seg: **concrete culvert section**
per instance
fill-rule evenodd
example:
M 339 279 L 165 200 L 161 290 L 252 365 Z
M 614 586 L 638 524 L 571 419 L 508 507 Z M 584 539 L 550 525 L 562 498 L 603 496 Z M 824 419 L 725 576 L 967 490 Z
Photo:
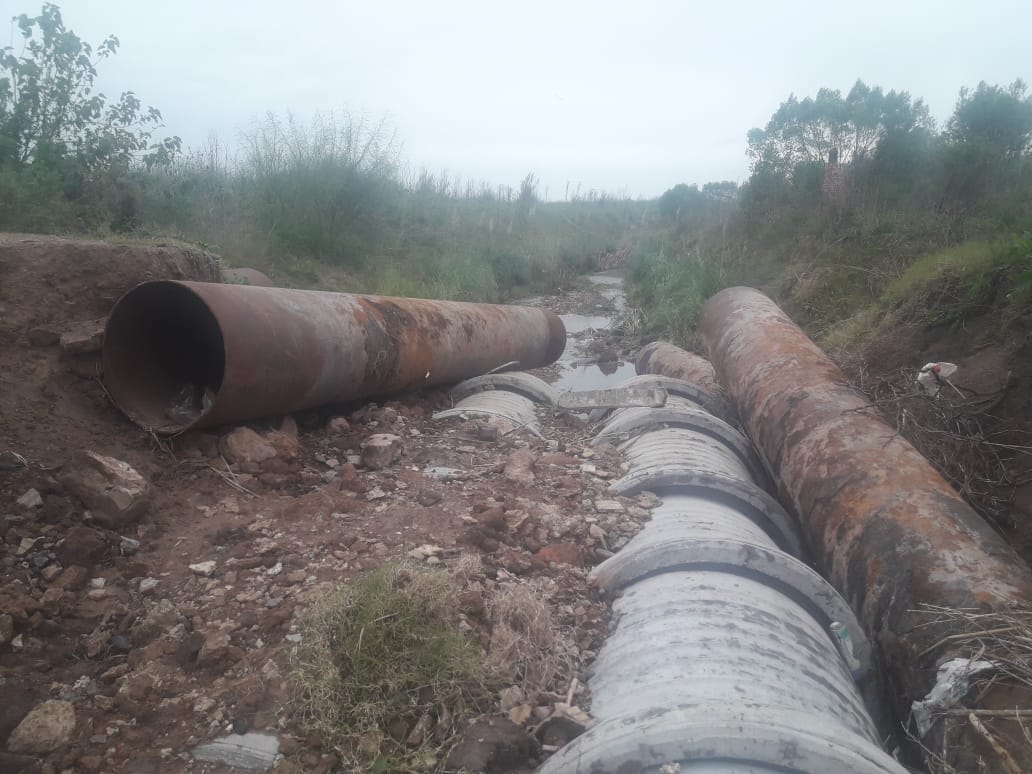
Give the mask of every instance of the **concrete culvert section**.
M 149 428 L 174 430 L 197 421 L 211 405 L 222 384 L 225 367 L 225 348 L 218 321 L 203 300 L 185 284 L 173 282 L 151 282 L 142 284 L 122 297 L 110 315 L 105 333 L 103 359 L 106 386 L 114 402 L 135 422 Z
M 592 667 L 589 684 L 595 725 L 556 752 L 542 767 L 543 774 L 624 772 L 738 774 L 757 772 L 900 774 L 905 770 L 880 747 L 880 735 L 857 684 L 874 680 L 871 646 L 852 610 L 830 584 L 795 556 L 800 546 L 796 528 L 779 504 L 764 492 L 768 479 L 744 436 L 691 401 L 680 400 L 658 409 L 620 408 L 603 421 L 596 437 L 617 443 L 630 467 L 625 477 L 612 483 L 610 492 L 651 489 L 662 499 L 641 531 L 619 551 L 591 571 L 592 582 L 614 596 L 613 626 Z

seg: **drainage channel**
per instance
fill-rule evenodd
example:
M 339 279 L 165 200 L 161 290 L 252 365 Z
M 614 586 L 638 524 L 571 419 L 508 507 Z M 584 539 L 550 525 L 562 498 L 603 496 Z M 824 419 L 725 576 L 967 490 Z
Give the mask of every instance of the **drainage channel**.
M 593 337 L 595 332 L 611 330 L 626 307 L 626 298 L 623 286 L 623 276 L 617 272 L 603 272 L 586 276 L 599 294 L 609 302 L 613 311 L 602 314 L 559 314 L 567 333 L 567 342 L 565 350 L 558 360 L 559 375 L 553 385 L 558 390 L 585 390 L 616 386 L 636 373 L 634 364 L 617 359 L 601 361 L 591 355 L 586 345 Z
M 770 493 L 770 483 L 752 447 L 733 422 L 723 397 L 682 379 L 645 375 L 621 381 L 619 390 L 598 390 L 584 400 L 528 374 L 510 373 L 478 378 L 456 388 L 457 403 L 449 413 L 501 415 L 532 430 L 538 406 L 595 405 L 596 441 L 616 444 L 630 465 L 627 474 L 610 486 L 615 495 L 651 490 L 662 499 L 650 522 L 619 552 L 595 568 L 591 579 L 614 598 L 612 628 L 590 672 L 594 725 L 547 760 L 540 772 L 619 772 L 743 774 L 747 772 L 905 772 L 879 745 L 878 732 L 858 688 L 871 671 L 871 648 L 856 618 L 839 594 L 801 559 L 801 540 L 794 523 Z

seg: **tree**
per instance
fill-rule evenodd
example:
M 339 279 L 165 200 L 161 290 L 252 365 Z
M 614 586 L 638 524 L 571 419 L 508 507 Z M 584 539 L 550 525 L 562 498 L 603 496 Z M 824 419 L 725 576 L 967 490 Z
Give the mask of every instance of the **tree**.
M 1027 95 L 1028 87 L 1022 80 L 1018 79 L 1005 89 L 997 85 L 991 86 L 982 81 L 974 91 L 962 87 L 956 108 L 947 125 L 948 137 L 954 142 L 977 144 L 998 157 L 1017 157 L 1028 151 L 1032 145 L 1032 96 Z
M 661 216 L 683 222 L 691 219 L 702 218 L 724 214 L 733 210 L 737 202 L 738 186 L 734 181 L 708 182 L 701 189 L 696 185 L 678 184 L 660 196 L 658 204 L 659 212 Z
M 148 167 L 168 164 L 180 150 L 179 137 L 169 137 L 152 143 L 152 132 L 161 126 L 161 113 L 154 107 L 144 107 L 133 91 L 124 91 L 116 102 L 94 90 L 98 64 L 117 52 L 119 40 L 111 35 L 95 49 L 65 27 L 59 8 L 47 3 L 36 18 L 23 14 L 13 19 L 23 39 L 20 52 L 11 47 L 0 48 L 0 172 L 6 171 L 6 181 L 17 175 L 27 187 L 50 180 L 50 193 L 74 200 L 97 194 L 96 185 L 110 190 L 121 176 L 139 162 Z
M 943 193 L 940 206 L 957 206 L 968 209 L 995 209 L 999 204 L 999 196 L 1007 198 L 1010 191 L 1022 188 L 1023 156 L 1032 148 L 1032 100 L 1023 81 L 1017 80 L 1006 88 L 981 82 L 975 90 L 962 88 L 954 113 L 947 124 L 946 143 L 942 153 Z
M 884 91 L 879 87 L 869 87 L 859 79 L 844 99 L 840 91 L 822 88 L 814 98 L 799 99 L 792 95 L 782 103 L 764 129 L 754 128 L 748 134 L 748 154 L 753 160 L 753 172 L 761 169 L 788 177 L 798 164 L 823 162 L 832 149 L 837 149 L 840 163 L 846 164 L 868 156 L 887 134 L 932 128 L 932 121 L 927 107 L 922 100 L 912 100 L 908 92 Z

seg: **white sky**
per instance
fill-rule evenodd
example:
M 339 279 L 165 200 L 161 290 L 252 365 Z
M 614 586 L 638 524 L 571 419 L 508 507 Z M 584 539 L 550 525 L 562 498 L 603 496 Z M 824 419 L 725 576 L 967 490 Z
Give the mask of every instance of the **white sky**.
M 343 109 L 388 118 L 402 144 L 403 159 L 410 165 L 513 186 L 532 170 L 553 198 L 560 198 L 567 183 L 635 196 L 657 195 L 676 183 L 747 178 L 746 131 L 764 124 L 788 94 L 813 95 L 822 85 L 847 91 L 856 78 L 924 97 L 940 122 L 951 114 L 960 86 L 1032 79 L 1032 0 L 985 0 L 978 2 L 906 0 L 836 3 L 566 0 L 506 2 L 447 0 L 323 0 L 66 0 L 59 2 L 67 27 L 95 46 L 110 32 L 120 37 L 121 49 L 100 71 L 109 97 L 127 88 L 162 111 L 169 134 L 179 134 L 188 146 L 201 146 L 212 129 L 229 142 L 267 109 L 309 115 L 317 110 Z M 0 21 L 22 12 L 37 15 L 41 0 L 0 0 Z

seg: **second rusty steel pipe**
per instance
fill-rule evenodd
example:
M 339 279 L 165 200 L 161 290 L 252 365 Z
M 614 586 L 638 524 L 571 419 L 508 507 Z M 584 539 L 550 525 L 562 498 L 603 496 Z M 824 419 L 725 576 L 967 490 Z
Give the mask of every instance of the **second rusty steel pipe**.
M 775 303 L 758 291 L 741 287 L 722 290 L 704 305 L 699 325 L 710 357 L 745 426 L 785 498 L 795 508 L 811 544 L 836 587 L 845 595 L 878 645 L 898 691 L 901 710 L 909 700 L 922 699 L 934 682 L 936 664 L 963 653 L 964 642 L 941 639 L 952 632 L 931 623 L 921 606 L 999 610 L 1032 600 L 1032 572 L 1002 538 L 958 495 L 928 461 L 849 386 L 840 370 Z
M 148 429 L 166 433 L 289 412 L 322 405 L 460 381 L 516 360 L 524 370 L 550 364 L 564 351 L 566 335 L 563 323 L 554 313 L 540 308 L 382 297 L 211 283 L 159 281 L 145 283 L 127 292 L 114 306 L 107 324 L 103 349 L 104 382 L 113 400 L 130 418 Z M 173 410 L 186 397 L 197 415 Z
M 699 387 L 716 396 L 723 397 L 724 391 L 717 378 L 713 366 L 705 359 L 668 342 L 658 341 L 646 345 L 640 351 L 635 361 L 636 373 L 640 375 L 651 374 L 666 376 L 686 381 Z

